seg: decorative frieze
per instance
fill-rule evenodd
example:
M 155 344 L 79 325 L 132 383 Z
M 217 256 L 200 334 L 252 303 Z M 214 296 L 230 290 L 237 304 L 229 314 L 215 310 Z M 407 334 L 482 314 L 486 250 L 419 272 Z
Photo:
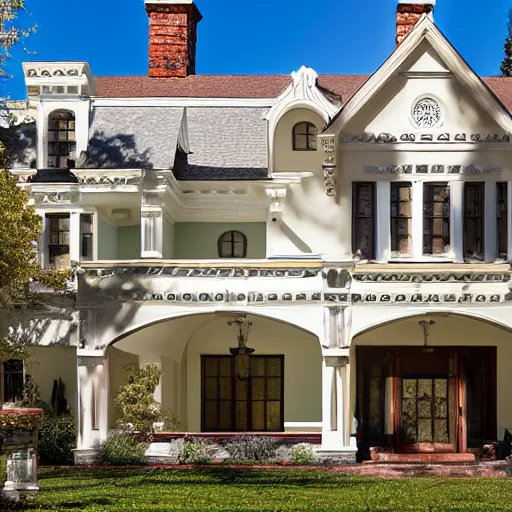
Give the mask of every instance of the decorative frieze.
M 436 294 L 428 293 L 429 294 L 415 293 L 375 293 L 351 294 L 350 298 L 351 304 L 413 304 L 439 304 L 443 303 L 450 304 L 470 304 L 499 303 L 512 301 L 512 294 L 495 294 L 463 293 Z
M 34 192 L 32 197 L 34 204 L 38 205 L 43 204 L 75 204 L 79 202 L 80 194 L 77 190 L 70 190 L 72 191 L 50 192 Z
M 341 137 L 341 143 L 348 144 L 384 144 L 407 143 L 463 143 L 467 142 L 474 143 L 510 143 L 510 134 L 498 134 L 494 133 L 488 134 L 482 134 L 476 133 L 472 134 L 460 133 L 451 134 L 447 132 L 439 133 L 380 133 L 346 134 Z
M 479 283 L 486 282 L 490 283 L 509 282 L 512 275 L 508 272 L 485 273 L 475 272 L 443 272 L 438 272 L 413 273 L 403 272 L 357 272 L 352 275 L 353 280 L 357 282 L 387 283 L 392 282 L 428 283 L 437 282 L 454 282 Z
M 364 166 L 364 173 L 369 174 L 385 174 L 389 175 L 414 174 L 454 174 L 477 175 L 501 174 L 503 168 L 490 166 L 474 165 L 434 165 L 421 164 L 417 165 L 395 165 L 373 166 Z
M 337 171 L 336 167 L 337 163 L 337 157 L 336 136 L 319 136 L 324 151 L 323 170 L 326 194 L 332 197 L 336 196 L 337 188 L 337 179 L 336 175 Z

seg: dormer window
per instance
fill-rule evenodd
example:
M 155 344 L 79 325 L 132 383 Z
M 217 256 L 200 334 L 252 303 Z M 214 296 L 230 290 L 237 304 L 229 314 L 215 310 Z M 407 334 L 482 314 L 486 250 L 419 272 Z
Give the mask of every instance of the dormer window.
M 318 131 L 317 127 L 313 124 L 308 122 L 303 122 L 296 124 L 293 128 L 293 151 L 317 151 L 317 139 Z
M 245 258 L 247 254 L 247 238 L 241 231 L 229 231 L 220 236 L 218 243 L 218 253 L 220 258 Z
M 75 128 L 75 116 L 73 112 L 66 110 L 59 110 L 51 113 L 48 122 L 48 168 L 64 168 L 68 167 L 68 159 L 74 158 L 76 149 Z

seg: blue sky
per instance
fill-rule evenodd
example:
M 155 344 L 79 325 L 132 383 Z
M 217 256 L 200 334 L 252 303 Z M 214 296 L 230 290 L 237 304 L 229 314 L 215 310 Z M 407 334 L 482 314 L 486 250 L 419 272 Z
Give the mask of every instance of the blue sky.
M 196 0 L 204 18 L 199 26 L 197 72 L 204 74 L 287 74 L 303 65 L 311 66 L 320 73 L 364 74 L 373 72 L 394 48 L 395 12 L 397 0 Z M 1 86 L 0 95 L 9 95 L 14 99 L 26 98 L 20 63 L 26 60 L 88 60 L 95 75 L 142 75 L 147 73 L 147 40 L 148 24 L 143 0 L 25 0 L 31 15 L 23 21 L 39 25 L 39 31 L 27 41 L 28 48 L 36 54 L 28 56 L 19 48 L 7 71 L 15 77 Z M 512 6 L 512 0 L 437 0 L 435 15 L 436 23 L 474 69 L 481 75 L 498 75 L 502 58 L 508 11 Z

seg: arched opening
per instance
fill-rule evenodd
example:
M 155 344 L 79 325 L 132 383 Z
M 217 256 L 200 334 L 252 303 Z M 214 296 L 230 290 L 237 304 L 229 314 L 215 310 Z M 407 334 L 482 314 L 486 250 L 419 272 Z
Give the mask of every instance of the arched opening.
M 75 116 L 74 112 L 67 110 L 56 110 L 51 113 L 48 118 L 48 168 L 63 168 L 74 167 L 74 161 L 76 149 L 76 139 Z
M 352 383 L 352 410 L 357 420 L 360 440 L 360 453 L 368 458 L 371 451 L 402 454 L 413 453 L 445 454 L 449 457 L 471 458 L 480 453 L 484 446 L 502 438 L 505 429 L 512 425 L 512 412 L 508 403 L 508 394 L 512 384 L 512 379 L 507 362 L 512 355 L 511 333 L 500 326 L 476 318 L 448 313 L 436 313 L 394 320 L 358 334 L 353 340 L 352 355 L 356 363 L 356 370 Z
M 244 317 L 252 324 L 245 345 L 253 350 L 245 363 L 237 359 L 236 349 L 240 344 L 233 326 L 228 323 L 239 317 L 235 312 L 198 314 L 167 320 L 136 331 L 117 341 L 108 350 L 110 392 L 110 425 L 114 426 L 119 415 L 112 404 L 119 387 L 126 382 L 132 370 L 148 364 L 156 364 L 162 372 L 160 384 L 155 393 L 155 399 L 165 409 L 172 409 L 179 417 L 181 430 L 188 432 L 320 432 L 322 420 L 321 400 L 322 392 L 322 359 L 321 348 L 317 337 L 294 326 L 272 319 L 251 315 Z

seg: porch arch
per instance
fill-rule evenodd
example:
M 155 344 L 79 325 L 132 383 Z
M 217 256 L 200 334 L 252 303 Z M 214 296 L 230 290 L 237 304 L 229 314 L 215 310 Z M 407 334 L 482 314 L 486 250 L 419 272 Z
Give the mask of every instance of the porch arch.
M 229 356 L 231 347 L 237 347 L 237 340 L 234 332 L 227 322 L 243 312 L 237 311 L 195 313 L 164 319 L 136 328 L 112 341 L 107 351 L 110 375 L 110 397 L 111 427 L 115 422 L 115 412 L 112 406 L 113 398 L 119 388 L 128 378 L 129 370 L 148 364 L 158 364 L 163 372 L 157 399 L 163 407 L 173 409 L 180 418 L 183 431 L 201 432 L 203 403 L 202 390 L 202 356 Z M 283 390 L 283 415 L 284 431 L 320 432 L 322 421 L 321 397 L 322 393 L 322 359 L 321 346 L 317 335 L 299 326 L 272 317 L 244 312 L 253 324 L 248 340 L 248 346 L 255 349 L 255 356 L 278 356 L 284 358 Z

